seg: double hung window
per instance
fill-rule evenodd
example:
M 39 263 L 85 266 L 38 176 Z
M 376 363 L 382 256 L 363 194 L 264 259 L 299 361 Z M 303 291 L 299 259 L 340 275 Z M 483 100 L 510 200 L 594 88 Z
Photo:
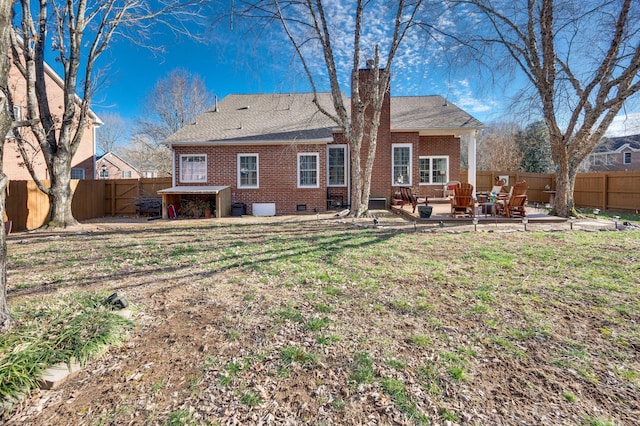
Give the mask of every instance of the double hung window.
M 259 158 L 258 154 L 238 154 L 238 188 L 259 188 Z
M 180 155 L 180 182 L 190 182 L 195 183 L 207 181 L 207 159 L 206 155 Z
M 298 156 L 298 187 L 303 188 L 319 188 L 319 154 L 315 153 L 300 153 Z
M 393 185 L 398 186 L 404 186 L 411 185 L 411 168 L 412 148 L 412 144 L 393 144 L 392 149 L 392 173 Z

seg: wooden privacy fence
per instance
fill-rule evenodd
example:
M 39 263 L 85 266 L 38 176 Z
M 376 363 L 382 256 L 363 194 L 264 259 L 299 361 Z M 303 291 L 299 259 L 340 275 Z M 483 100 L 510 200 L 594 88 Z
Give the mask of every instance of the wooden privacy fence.
M 73 215 L 80 221 L 108 216 L 128 216 L 137 214 L 136 202 L 141 198 L 150 197 L 158 197 L 157 191 L 172 187 L 172 178 L 153 178 L 110 180 L 72 180 L 73 199 L 72 204 Z M 586 173 L 577 175 L 574 194 L 575 203 L 577 207 L 640 213 L 640 171 L 626 172 Z M 8 187 L 8 195 L 6 203 L 6 211 L 7 219 L 12 221 L 12 229 L 16 231 L 31 230 L 40 227 L 48 221 L 49 203 L 48 197 L 38 189 L 33 181 L 10 181 Z M 555 178 L 553 174 L 488 171 L 478 171 L 476 175 L 477 191 L 489 191 L 497 177 L 508 177 L 507 185 L 511 186 L 520 180 L 526 180 L 529 184 L 527 195 L 530 203 L 549 203 L 550 192 L 546 192 L 546 187 L 555 190 Z M 462 170 L 460 179 L 467 182 L 467 171 Z M 45 187 L 50 184 L 45 180 Z
M 574 189 L 574 200 L 577 208 L 598 208 L 602 210 L 610 210 L 636 213 L 640 212 L 640 171 L 622 171 L 618 172 L 578 173 Z M 517 181 L 525 180 L 530 184 L 527 193 L 529 202 L 536 202 L 545 203 L 549 202 L 550 192 L 545 192 L 547 184 L 551 190 L 555 190 L 555 175 L 530 173 L 489 171 L 477 171 L 476 176 L 476 184 L 479 191 L 486 191 L 490 190 L 496 178 L 503 176 L 509 176 L 508 186 L 513 186 Z M 461 181 L 467 181 L 467 171 L 461 171 Z
M 143 197 L 159 197 L 156 191 L 170 187 L 173 179 L 169 178 L 152 178 L 117 180 L 72 180 L 72 187 L 73 194 L 72 209 L 75 218 L 80 221 L 108 216 L 129 215 L 136 215 L 136 201 Z M 43 226 L 48 221 L 49 209 L 49 198 L 39 190 L 33 181 L 9 181 L 8 196 L 6 202 L 6 213 L 7 219 L 12 221 L 12 229 L 16 231 L 31 230 Z M 43 180 L 44 185 L 48 187 L 50 183 Z
M 137 212 L 137 207 L 135 203 L 141 198 L 160 197 L 157 193 L 158 190 L 169 188 L 172 186 L 172 177 L 164 178 L 119 179 L 109 180 L 103 180 L 105 185 L 104 198 L 104 212 L 103 216 L 122 216 L 135 215 Z

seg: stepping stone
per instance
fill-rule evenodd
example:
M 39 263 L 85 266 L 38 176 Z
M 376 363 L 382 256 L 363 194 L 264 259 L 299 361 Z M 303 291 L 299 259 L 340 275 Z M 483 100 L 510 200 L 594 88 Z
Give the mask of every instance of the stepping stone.
M 132 316 L 132 311 L 129 309 L 121 309 L 113 312 L 117 313 L 116 314 L 126 319 L 130 320 Z
M 74 360 L 69 364 L 63 362 L 47 368 L 39 380 L 40 388 L 46 390 L 56 389 L 58 387 L 68 379 L 78 374 L 81 369 L 81 365 Z

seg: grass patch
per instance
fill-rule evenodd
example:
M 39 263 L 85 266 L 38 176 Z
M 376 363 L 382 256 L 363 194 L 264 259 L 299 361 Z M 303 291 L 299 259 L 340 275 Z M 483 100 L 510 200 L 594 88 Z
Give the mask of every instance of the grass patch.
M 430 337 L 422 335 L 413 335 L 409 338 L 409 342 L 415 346 L 421 348 L 425 348 L 431 345 L 432 344 L 432 340 Z
M 258 405 L 262 402 L 260 396 L 256 393 L 252 391 L 248 391 L 244 393 L 243 393 L 240 399 L 243 405 L 245 405 L 249 407 L 253 407 Z
M 354 354 L 354 357 L 352 371 L 350 376 L 350 380 L 352 380 L 359 384 L 368 383 L 372 383 L 375 379 L 375 373 L 373 367 L 373 360 L 369 353 L 364 352 Z
M 304 322 L 304 318 L 300 312 L 297 309 L 293 308 L 288 308 L 276 312 L 275 315 L 276 316 L 283 319 L 289 320 L 293 322 L 301 323 Z
M 12 310 L 16 325 L 7 333 L 0 335 L 0 397 L 8 401 L 18 393 L 27 391 L 36 387 L 38 378 L 47 367 L 62 362 L 67 363 L 74 359 L 83 364 L 90 358 L 104 351 L 108 346 L 122 342 L 133 323 L 114 313 L 109 305 L 104 304 L 107 294 L 74 293 L 67 296 L 55 299 L 48 298 L 37 303 L 24 304 Z
M 305 365 L 306 364 L 314 364 L 318 361 L 315 356 L 297 347 L 293 346 L 289 346 L 284 348 L 280 351 L 281 359 L 287 363 L 294 363 L 294 362 Z
M 407 392 L 405 384 L 400 380 L 392 378 L 383 378 L 381 381 L 381 386 L 388 395 L 392 398 L 394 402 L 401 410 L 407 414 L 409 418 L 417 424 L 422 424 L 426 425 L 430 423 L 429 418 L 419 412 L 415 403 Z
M 324 317 L 320 318 L 315 317 L 308 319 L 305 324 L 305 328 L 310 331 L 315 332 L 321 331 L 324 328 L 329 325 L 331 321 L 328 318 Z

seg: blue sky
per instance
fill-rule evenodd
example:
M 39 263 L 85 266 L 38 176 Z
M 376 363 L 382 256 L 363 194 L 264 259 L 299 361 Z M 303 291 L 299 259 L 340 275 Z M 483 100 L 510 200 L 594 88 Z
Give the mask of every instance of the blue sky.
M 248 34 L 236 24 L 232 31 L 224 20 L 218 26 L 206 28 L 207 45 L 167 33 L 154 38 L 154 43 L 165 50 L 159 53 L 121 41 L 115 41 L 100 59 L 100 64 L 107 69 L 106 83 L 100 86 L 94 98 L 92 109 L 99 115 L 106 112 L 119 113 L 124 119 L 131 119 L 143 113 L 140 108 L 141 103 L 152 90 L 157 81 L 179 67 L 201 77 L 210 91 L 221 99 L 230 93 L 285 93 L 311 90 L 306 77 L 302 72 L 288 41 L 275 31 L 266 30 L 259 33 Z M 393 64 L 392 95 L 442 95 L 482 121 L 498 120 L 502 112 L 499 100 L 504 97 L 495 91 L 481 90 L 476 75 L 457 75 L 446 66 L 443 53 L 437 45 L 425 44 L 423 35 L 414 33 L 408 39 Z M 343 13 L 338 4 L 331 18 L 335 26 L 334 50 L 342 53 L 337 59 L 344 91 L 349 91 L 348 78 L 351 65 L 351 51 L 350 14 Z M 388 31 L 389 16 L 377 10 L 365 18 L 373 30 L 366 32 L 362 43 L 365 54 L 378 42 L 383 50 Z M 310 66 L 321 69 L 322 65 L 317 61 Z M 442 17 L 442 25 L 447 25 L 446 19 Z M 318 90 L 330 89 L 321 85 Z
M 116 113 L 129 121 L 142 114 L 141 103 L 151 92 L 156 82 L 177 68 L 182 68 L 201 77 L 210 91 L 221 99 L 232 93 L 284 93 L 310 90 L 306 76 L 302 73 L 288 41 L 278 32 L 267 29 L 257 34 L 247 34 L 236 24 L 233 29 L 224 21 L 215 27 L 207 26 L 205 36 L 209 43 L 199 43 L 166 31 L 154 37 L 154 44 L 164 48 L 161 54 L 117 39 L 102 57 L 99 64 L 107 70 L 106 82 L 100 86 L 94 98 L 93 109 L 99 115 L 108 112 Z M 517 78 L 500 88 L 487 85 L 488 76 L 479 74 L 475 69 L 464 70 L 449 65 L 447 55 L 438 43 L 424 43 L 424 35 L 412 34 L 406 41 L 404 47 L 399 53 L 392 69 L 392 95 L 442 95 L 480 120 L 486 123 L 502 120 L 509 116 L 509 97 L 515 95 L 520 85 Z M 343 90 L 348 91 L 350 87 L 346 83 L 350 66 L 350 14 L 343 12 L 342 2 L 338 0 L 331 18 L 336 30 L 333 49 L 346 53 L 338 56 L 338 66 L 343 80 Z M 370 28 L 363 40 L 363 51 L 379 42 L 384 49 L 388 18 L 379 10 L 366 17 Z M 640 109 L 631 109 L 626 116 L 613 123 L 611 135 L 640 132 Z M 438 19 L 441 26 L 453 25 L 450 17 L 443 13 Z M 311 66 L 321 70 L 320 62 L 312 62 Z M 321 86 L 318 90 L 328 90 Z

